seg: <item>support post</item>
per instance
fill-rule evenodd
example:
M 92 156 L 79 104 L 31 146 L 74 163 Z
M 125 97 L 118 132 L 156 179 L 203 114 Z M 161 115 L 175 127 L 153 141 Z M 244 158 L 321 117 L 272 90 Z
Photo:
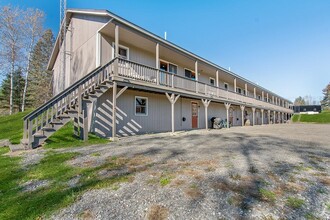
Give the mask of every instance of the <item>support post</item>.
M 265 124 L 264 123 L 264 109 L 261 109 L 261 125 Z
M 212 100 L 202 99 L 202 102 L 204 106 L 205 112 L 205 127 L 206 125 L 205 129 L 208 130 L 208 107 L 211 101 Z
M 171 129 L 173 134 L 175 130 L 174 125 L 174 105 L 180 96 L 180 95 L 175 96 L 174 92 L 173 94 L 172 92 L 171 96 L 167 93 L 165 93 L 166 97 L 167 97 L 171 104 Z
M 262 91 L 262 101 L 264 101 L 264 91 Z
M 274 111 L 274 115 L 273 124 L 276 124 L 276 111 Z
M 255 114 L 256 108 L 252 107 L 252 113 L 253 111 L 252 118 L 252 124 L 254 127 L 255 123 Z
M 87 141 L 88 139 L 88 107 L 87 103 L 83 101 L 82 106 L 82 113 L 80 119 L 80 139 L 84 141 Z
M 245 84 L 245 96 L 247 96 L 248 95 L 247 84 L 246 82 Z
M 117 82 L 115 81 L 113 82 L 113 86 L 112 103 L 112 139 L 114 142 L 117 138 L 116 137 L 116 114 L 117 116 L 116 111 L 117 104 L 116 106 L 117 96 Z
M 159 43 L 157 43 L 156 46 L 156 65 L 157 73 L 157 77 L 156 82 L 157 80 L 157 85 L 159 85 L 160 74 L 159 69 Z
M 116 23 L 115 28 L 115 52 L 114 57 L 116 58 L 120 57 L 119 56 L 119 27 Z M 117 76 L 118 76 L 119 72 L 119 68 L 118 61 L 119 63 L 118 59 L 116 59 L 114 63 L 114 75 Z
M 237 85 L 236 82 L 237 84 L 237 79 L 235 77 L 234 79 L 234 91 L 236 94 Z
M 269 96 L 267 92 L 266 96 L 267 100 L 265 101 L 269 102 Z
M 198 62 L 196 59 L 195 64 L 195 73 L 196 87 L 196 92 L 197 94 L 199 90 L 198 86 L 199 88 L 198 82 L 199 78 L 198 80 L 199 76 L 198 78 Z
M 227 121 L 227 127 L 229 130 L 229 109 L 231 105 L 230 103 L 224 103 L 225 107 L 226 107 Z
M 254 97 L 256 100 L 256 88 L 254 86 Z
M 242 126 L 244 126 L 244 112 L 245 106 L 244 105 L 240 105 L 241 113 L 242 120 L 241 118 L 242 122 Z
M 219 72 L 217 69 L 216 74 L 216 87 L 219 88 Z

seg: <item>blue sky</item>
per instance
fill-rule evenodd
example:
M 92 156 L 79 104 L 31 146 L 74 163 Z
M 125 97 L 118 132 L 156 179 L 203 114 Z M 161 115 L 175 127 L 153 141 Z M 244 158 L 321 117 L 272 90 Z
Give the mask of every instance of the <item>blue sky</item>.
M 166 30 L 168 40 L 215 63 L 236 73 L 278 94 L 291 100 L 299 96 L 311 95 L 315 98 L 322 97 L 322 90 L 330 80 L 330 0 L 281 0 L 271 1 L 249 0 L 213 0 L 205 1 L 197 0 L 183 1 L 173 0 L 161 1 L 149 0 L 143 1 L 113 0 L 67 0 L 67 8 L 82 8 L 107 9 L 144 28 L 158 35 L 163 36 Z M 45 28 L 50 28 L 57 33 L 59 24 L 59 0 L 0 0 L 0 6 L 8 4 L 18 5 L 24 8 L 29 7 L 35 7 L 43 10 L 47 15 Z

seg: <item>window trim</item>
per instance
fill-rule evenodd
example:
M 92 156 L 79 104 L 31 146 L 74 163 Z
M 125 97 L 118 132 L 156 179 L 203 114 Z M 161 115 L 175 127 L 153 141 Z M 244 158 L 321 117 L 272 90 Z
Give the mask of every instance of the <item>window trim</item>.
M 130 48 L 129 47 L 119 44 L 119 49 L 120 47 L 127 50 L 127 60 L 130 60 L 130 50 L 129 52 Z M 116 58 L 115 57 L 115 42 L 112 42 L 112 59 Z
M 178 75 L 178 65 L 162 59 L 159 59 L 159 62 L 167 63 L 167 67 L 168 71 L 167 72 L 177 75 Z M 177 73 L 174 73 L 169 71 L 169 66 L 170 64 L 177 67 Z M 160 68 L 160 65 L 159 66 Z
M 225 82 L 224 83 L 224 90 L 229 91 L 229 84 Z M 227 84 L 227 89 L 226 87 Z
M 190 70 L 192 69 L 184 68 L 184 77 L 191 80 L 198 81 L 196 79 L 196 75 L 195 71 Z M 186 77 L 185 72 L 185 70 L 187 70 L 191 72 L 191 73 L 195 73 L 195 78 L 190 78 Z
M 211 77 L 209 77 L 209 83 L 210 85 L 215 87 L 216 87 L 216 83 L 215 78 Z M 214 84 L 213 85 L 211 84 L 211 80 L 215 81 L 214 82 Z
M 238 87 L 236 87 L 236 91 L 235 92 L 242 95 L 242 90 L 243 92 L 242 88 Z M 238 92 L 238 90 L 241 90 L 241 92 Z
M 149 110 L 148 112 L 149 107 L 148 106 L 149 102 L 148 101 L 148 97 L 139 96 L 135 96 L 134 101 L 134 108 L 135 116 L 148 116 Z M 136 100 L 137 98 L 146 99 L 146 114 L 137 113 L 136 110 Z

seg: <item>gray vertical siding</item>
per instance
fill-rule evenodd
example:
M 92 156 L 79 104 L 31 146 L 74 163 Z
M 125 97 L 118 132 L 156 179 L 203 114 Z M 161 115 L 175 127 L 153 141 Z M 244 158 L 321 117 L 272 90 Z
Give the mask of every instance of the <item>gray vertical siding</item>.
M 120 136 L 127 136 L 145 133 L 162 132 L 171 131 L 171 107 L 169 102 L 164 94 L 157 94 L 144 92 L 133 90 L 127 90 L 121 95 L 117 101 L 118 105 L 117 112 L 117 134 Z M 91 131 L 102 137 L 111 137 L 112 117 L 112 92 L 111 89 L 100 97 L 93 107 L 90 107 L 90 114 L 92 118 L 90 126 Z M 191 102 L 197 102 L 199 106 L 199 113 L 198 120 L 199 128 L 205 128 L 205 110 L 200 100 L 196 100 L 185 98 L 179 98 L 175 105 L 175 130 L 188 130 L 192 129 Z M 148 98 L 148 116 L 139 116 L 135 115 L 135 96 L 140 96 Z M 220 103 L 211 103 L 208 109 L 208 121 L 213 117 L 220 117 L 224 119 L 226 118 L 226 111 L 224 105 Z M 187 120 L 183 121 L 183 116 Z M 211 123 L 209 121 L 209 127 L 211 127 Z
M 62 91 L 71 85 L 76 81 L 96 68 L 96 40 L 97 32 L 110 18 L 99 16 L 76 14 L 74 14 L 70 21 L 69 28 L 66 35 L 66 46 L 65 50 L 66 54 L 66 69 L 65 76 L 62 72 L 62 69 L 60 63 L 61 59 L 61 54 L 63 50 L 63 44 L 61 47 L 57 57 L 53 68 L 54 80 L 54 93 L 55 95 Z

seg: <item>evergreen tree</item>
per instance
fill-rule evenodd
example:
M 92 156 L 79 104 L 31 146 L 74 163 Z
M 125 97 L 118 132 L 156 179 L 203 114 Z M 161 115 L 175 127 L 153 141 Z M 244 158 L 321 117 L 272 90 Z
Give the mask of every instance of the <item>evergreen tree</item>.
M 321 91 L 323 91 L 324 97 L 322 101 L 321 100 L 322 109 L 330 109 L 330 83 Z
M 53 34 L 51 30 L 46 30 L 42 36 L 38 41 L 35 46 L 33 50 L 30 63 L 29 80 L 28 93 L 30 96 L 27 100 L 33 107 L 37 107 L 41 105 L 47 101 L 52 97 L 52 72 L 47 70 L 47 66 L 50 55 L 51 55 L 54 43 L 55 42 Z
M 14 72 L 12 76 L 13 78 L 13 89 L 12 93 L 13 107 L 13 111 L 21 111 L 21 107 L 23 94 L 24 84 L 24 79 L 23 74 L 21 69 L 19 69 Z M 10 108 L 10 95 L 11 79 L 11 75 L 7 74 L 6 78 L 3 80 L 0 89 L 0 99 L 1 105 L 5 108 Z

